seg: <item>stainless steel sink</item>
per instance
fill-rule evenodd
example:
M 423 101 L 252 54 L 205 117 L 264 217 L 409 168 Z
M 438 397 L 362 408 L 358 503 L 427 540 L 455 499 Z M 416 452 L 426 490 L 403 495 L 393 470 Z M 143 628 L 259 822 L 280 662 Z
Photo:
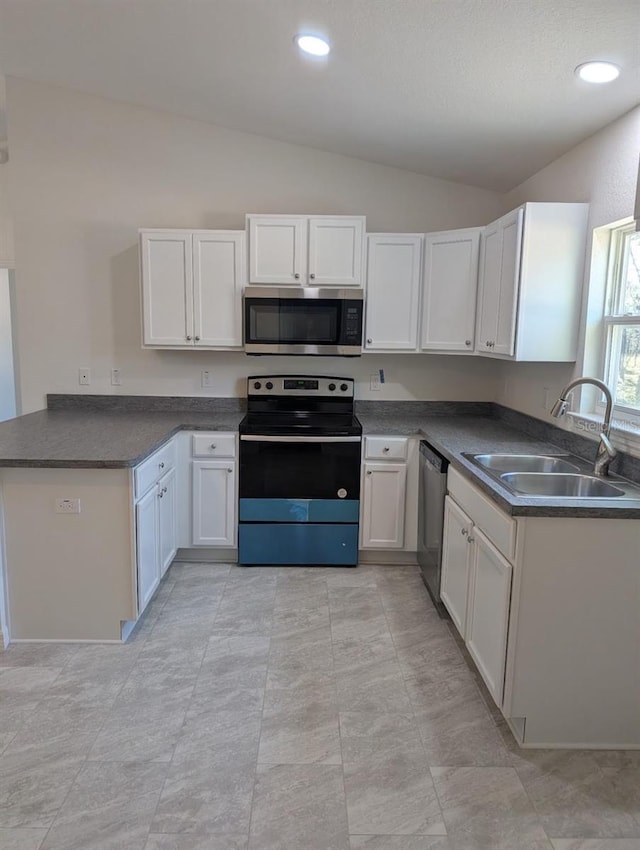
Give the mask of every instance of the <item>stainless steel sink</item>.
M 476 463 L 488 470 L 501 473 L 508 472 L 521 472 L 525 473 L 532 472 L 547 473 L 570 472 L 576 473 L 580 471 L 578 466 L 560 457 L 541 455 L 494 453 L 492 454 L 478 454 L 470 456 Z
M 624 490 L 602 479 L 587 475 L 556 472 L 552 473 L 520 472 L 508 472 L 500 476 L 501 481 L 516 493 L 531 496 L 536 496 L 574 498 L 618 498 L 627 496 Z

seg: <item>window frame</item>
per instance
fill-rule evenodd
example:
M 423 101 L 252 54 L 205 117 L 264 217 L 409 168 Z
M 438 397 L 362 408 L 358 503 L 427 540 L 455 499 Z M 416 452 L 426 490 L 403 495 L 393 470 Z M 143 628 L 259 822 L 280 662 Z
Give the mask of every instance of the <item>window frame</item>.
M 628 246 L 630 239 L 637 236 L 636 224 L 632 221 L 611 228 L 603 320 L 603 336 L 601 352 L 600 373 L 602 379 L 611 389 L 614 394 L 616 390 L 619 358 L 616 358 L 615 329 L 621 327 L 640 327 L 640 312 L 636 315 L 622 313 L 623 282 L 626 278 L 626 271 L 630 253 Z M 630 432 L 637 438 L 640 431 L 640 407 L 631 407 L 614 401 L 612 416 L 612 424 L 615 429 Z M 600 395 L 595 404 L 595 413 L 604 419 L 605 405 Z

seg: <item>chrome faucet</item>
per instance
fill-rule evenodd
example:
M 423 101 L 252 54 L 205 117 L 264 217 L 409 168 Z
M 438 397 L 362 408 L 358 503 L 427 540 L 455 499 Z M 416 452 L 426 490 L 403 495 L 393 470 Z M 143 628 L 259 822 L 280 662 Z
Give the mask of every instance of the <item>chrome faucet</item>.
M 613 401 L 611 392 L 606 384 L 597 378 L 581 377 L 570 382 L 564 389 L 550 411 L 551 415 L 555 418 L 559 418 L 566 413 L 568 405 L 567 394 L 578 385 L 589 384 L 596 386 L 604 395 L 606 399 L 606 406 L 603 425 L 600 435 L 600 439 L 594 463 L 594 474 L 603 477 L 608 475 L 608 468 L 611 461 L 617 454 L 609 439 Z

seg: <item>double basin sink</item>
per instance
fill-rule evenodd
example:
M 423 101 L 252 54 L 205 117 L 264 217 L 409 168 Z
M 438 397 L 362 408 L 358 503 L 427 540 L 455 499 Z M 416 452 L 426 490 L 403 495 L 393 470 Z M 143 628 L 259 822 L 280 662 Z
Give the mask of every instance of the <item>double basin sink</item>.
M 470 454 L 463 454 L 517 496 L 577 499 L 601 499 L 618 498 L 640 500 L 640 489 L 620 479 L 612 481 L 584 473 L 577 464 L 561 456 L 522 454 Z

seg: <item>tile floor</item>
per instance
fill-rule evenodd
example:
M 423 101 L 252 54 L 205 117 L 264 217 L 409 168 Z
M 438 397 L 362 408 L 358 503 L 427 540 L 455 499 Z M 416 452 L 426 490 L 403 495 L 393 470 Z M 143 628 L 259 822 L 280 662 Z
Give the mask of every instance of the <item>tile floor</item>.
M 448 624 L 437 618 L 415 568 L 371 566 L 349 569 L 257 569 L 175 563 L 127 645 L 14 645 L 0 655 L 0 848 L 10 850 L 640 850 L 640 752 L 520 751 L 462 654 Z

